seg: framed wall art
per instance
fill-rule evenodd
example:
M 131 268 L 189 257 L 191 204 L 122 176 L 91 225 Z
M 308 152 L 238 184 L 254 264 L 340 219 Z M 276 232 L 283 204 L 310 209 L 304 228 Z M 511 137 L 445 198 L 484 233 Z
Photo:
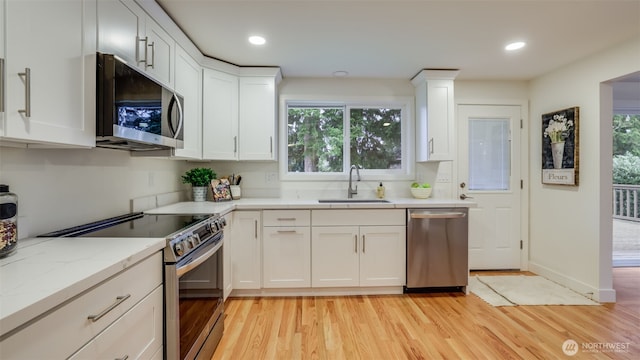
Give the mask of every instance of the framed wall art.
M 573 107 L 541 115 L 542 116 L 542 184 L 550 184 L 578 186 L 579 172 L 579 107 Z

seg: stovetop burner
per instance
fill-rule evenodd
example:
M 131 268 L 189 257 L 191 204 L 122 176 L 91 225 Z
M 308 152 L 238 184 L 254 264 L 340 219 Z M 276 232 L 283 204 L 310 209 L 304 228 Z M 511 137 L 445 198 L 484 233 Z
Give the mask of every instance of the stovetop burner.
M 85 224 L 40 235 L 37 237 L 83 237 L 124 238 L 165 238 L 167 242 L 167 248 L 165 248 L 165 262 L 176 262 L 185 257 L 222 230 L 225 224 L 224 219 L 218 216 L 197 214 L 196 215 L 147 214 L 141 213 L 132 213 Z

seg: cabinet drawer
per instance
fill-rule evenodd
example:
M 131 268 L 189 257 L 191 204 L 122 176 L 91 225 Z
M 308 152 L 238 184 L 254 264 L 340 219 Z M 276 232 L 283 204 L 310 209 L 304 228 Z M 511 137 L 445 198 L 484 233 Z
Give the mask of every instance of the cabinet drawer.
M 405 225 L 405 209 L 382 210 L 374 209 L 352 210 L 332 209 L 330 210 L 312 210 L 312 220 L 313 226 L 340 226 L 357 225 L 361 226 L 388 225 Z
M 263 226 L 281 226 L 285 227 L 300 226 L 310 226 L 310 220 L 311 216 L 309 210 L 264 210 L 263 213 Z
M 15 359 L 54 359 L 66 358 L 92 339 L 129 310 L 148 294 L 162 284 L 162 254 L 159 252 L 101 283 L 45 314 L 22 329 L 0 342 L 0 358 Z M 105 314 L 98 319 L 90 320 L 88 316 L 97 315 L 101 313 Z M 117 297 L 129 295 L 126 299 L 117 300 Z
M 163 286 L 158 286 L 154 291 L 75 354 L 69 358 L 74 360 L 83 359 L 152 359 L 158 349 L 162 349 L 163 327 Z

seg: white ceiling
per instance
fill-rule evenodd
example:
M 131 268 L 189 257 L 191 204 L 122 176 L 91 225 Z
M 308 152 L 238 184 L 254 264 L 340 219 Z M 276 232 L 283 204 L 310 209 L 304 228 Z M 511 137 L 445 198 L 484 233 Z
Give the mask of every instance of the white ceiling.
M 205 55 L 241 66 L 280 66 L 285 77 L 331 77 L 334 71 L 347 71 L 351 77 L 399 78 L 408 79 L 424 68 L 461 69 L 458 79 L 527 80 L 630 39 L 640 38 L 640 0 L 549 0 L 545 1 L 509 0 L 492 1 L 478 0 L 414 0 L 410 1 L 372 0 L 156 0 Z M 514 39 L 528 42 L 524 49 L 509 54 L 502 48 Z M 261 47 L 250 45 L 246 39 L 255 33 L 266 37 L 267 43 Z

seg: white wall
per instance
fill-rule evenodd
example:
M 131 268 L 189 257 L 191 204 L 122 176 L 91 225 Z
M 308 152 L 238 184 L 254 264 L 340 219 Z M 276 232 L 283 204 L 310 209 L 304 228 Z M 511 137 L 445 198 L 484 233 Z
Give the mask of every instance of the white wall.
M 127 151 L 102 149 L 54 150 L 13 148 L 4 147 L 0 149 L 0 183 L 9 185 L 11 191 L 18 195 L 19 229 L 19 237 L 35 236 L 43 233 L 130 212 L 130 199 L 137 197 L 188 189 L 181 182 L 179 177 L 183 170 L 184 162 L 162 159 L 131 157 Z
M 611 262 L 611 241 L 612 233 L 611 210 L 611 164 L 612 160 L 611 109 L 611 87 L 600 83 L 640 70 L 640 40 L 636 39 L 557 70 L 533 80 L 530 89 L 530 180 L 530 270 L 549 277 L 583 293 L 593 293 L 598 301 L 613 301 L 616 297 L 612 287 Z M 573 106 L 580 106 L 579 139 L 579 187 L 541 185 L 541 114 Z

